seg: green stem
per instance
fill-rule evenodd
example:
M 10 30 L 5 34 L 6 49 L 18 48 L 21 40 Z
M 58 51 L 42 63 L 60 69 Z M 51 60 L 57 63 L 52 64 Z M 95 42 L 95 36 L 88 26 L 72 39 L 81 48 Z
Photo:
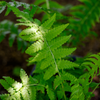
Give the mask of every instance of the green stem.
M 100 84 L 100 83 L 98 84 L 97 85 L 93 90 L 91 93 L 92 95 L 93 93 L 97 88 Z M 91 99 L 89 98 L 88 96 L 87 100 Z
M 51 50 L 49 45 L 47 41 L 46 42 L 46 38 L 44 38 L 49 49 L 54 60 L 54 63 L 56 67 L 56 69 L 60 78 L 61 78 L 60 72 L 59 72 L 57 64 L 54 56 L 52 50 Z M 66 97 L 64 89 L 63 83 L 61 83 L 63 94 L 64 92 L 64 96 L 65 100 L 66 100 Z
M 46 0 L 47 9 L 50 9 L 49 0 Z

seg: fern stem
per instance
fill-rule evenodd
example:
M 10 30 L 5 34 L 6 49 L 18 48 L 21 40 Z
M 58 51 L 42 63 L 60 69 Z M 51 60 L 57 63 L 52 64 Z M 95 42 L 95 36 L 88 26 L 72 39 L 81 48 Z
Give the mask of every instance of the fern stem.
M 46 0 L 47 9 L 50 9 L 49 0 Z
M 100 84 L 100 83 L 98 84 L 97 85 L 93 90 L 91 93 L 92 95 L 93 93 Z M 87 100 L 91 99 L 89 98 L 88 96 Z
M 44 38 L 49 49 L 54 60 L 54 61 L 56 68 L 57 71 L 60 78 L 61 78 L 60 72 L 59 72 L 57 64 L 54 56 L 52 51 L 51 50 L 49 45 L 47 41 L 46 42 L 46 38 Z M 65 100 L 66 100 L 66 97 L 64 89 L 63 83 L 61 83 L 62 87 L 62 92 L 63 90 Z

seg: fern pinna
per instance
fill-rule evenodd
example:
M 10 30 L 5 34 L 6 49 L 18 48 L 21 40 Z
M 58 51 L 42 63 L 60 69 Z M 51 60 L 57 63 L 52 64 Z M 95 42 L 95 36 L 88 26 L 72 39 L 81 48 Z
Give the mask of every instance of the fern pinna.
M 99 17 L 100 19 L 100 0 L 78 0 L 82 3 L 76 6 L 73 6 L 71 9 L 70 13 L 72 17 L 71 19 L 71 17 L 68 19 L 70 24 L 70 29 L 69 33 L 72 34 L 74 34 L 72 35 L 76 37 L 74 37 L 75 39 L 76 40 L 71 42 L 75 45 L 76 44 L 78 44 L 79 40 L 81 40 L 85 38 L 85 37 L 90 35 L 91 34 L 97 36 L 97 35 L 98 34 L 93 31 L 89 29 L 92 29 L 93 25 L 94 27 L 97 21 L 98 23 L 100 22 Z
M 33 64 L 36 63 L 36 68 L 34 72 L 33 73 L 33 77 L 28 77 L 25 72 L 26 71 L 21 70 L 20 75 L 22 82 L 23 83 L 19 83 L 15 81 L 9 77 L 4 77 L 5 80 L 1 79 L 0 78 L 0 82 L 3 86 L 9 93 L 0 95 L 1 99 L 6 100 L 28 100 L 26 99 L 33 100 L 58 100 L 69 100 L 67 99 L 74 100 L 86 100 L 88 99 L 90 95 L 88 91 L 90 83 L 92 84 L 91 80 L 90 82 L 89 80 L 91 76 L 93 78 L 94 73 L 96 72 L 99 67 L 99 62 L 98 64 L 99 56 L 100 55 L 95 55 L 96 60 L 93 59 L 95 58 L 88 58 L 85 63 L 84 63 L 80 66 L 77 64 L 64 59 L 64 58 L 72 53 L 76 48 L 64 48 L 62 45 L 68 41 L 70 39 L 71 35 L 67 36 L 60 36 L 60 33 L 69 25 L 67 24 L 61 25 L 57 27 L 54 27 L 54 23 L 56 19 L 56 14 L 55 14 L 49 19 L 43 23 L 41 25 L 41 23 L 38 19 L 34 19 L 32 18 L 35 13 L 37 9 L 35 5 L 31 5 L 32 9 L 30 9 L 30 11 L 26 8 L 28 10 L 21 11 L 13 5 L 10 3 L 2 2 L 11 10 L 15 13 L 17 17 L 20 17 L 18 25 L 25 25 L 29 27 L 25 29 L 18 35 L 22 38 L 27 41 L 32 41 L 33 43 L 26 51 L 26 53 L 33 56 L 29 58 L 29 64 Z M 89 69 L 89 73 L 86 73 L 77 78 L 76 76 L 71 73 L 67 70 L 72 70 L 77 71 L 74 69 L 81 68 L 85 65 L 84 69 L 85 68 Z M 94 65 L 89 63 L 90 61 L 94 62 Z M 94 68 L 95 64 L 96 66 L 96 71 Z M 72 93 L 68 96 L 68 92 Z M 91 69 L 92 66 L 94 70 Z M 89 65 L 88 67 L 86 66 Z

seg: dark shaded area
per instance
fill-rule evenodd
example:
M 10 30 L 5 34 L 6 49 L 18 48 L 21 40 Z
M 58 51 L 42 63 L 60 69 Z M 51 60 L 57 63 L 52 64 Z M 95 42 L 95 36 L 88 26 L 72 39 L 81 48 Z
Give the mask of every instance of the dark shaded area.
M 32 69 L 33 69 L 33 66 L 31 66 L 27 67 L 27 63 L 26 61 L 29 57 L 30 56 L 24 53 L 20 53 L 22 52 L 17 50 L 17 45 L 16 41 L 14 42 L 13 47 L 9 47 L 8 43 L 8 39 L 9 35 L 7 35 L 5 39 L 0 44 L 0 78 L 1 80 L 2 76 L 9 76 L 13 78 L 18 81 L 20 81 L 19 77 L 13 75 L 13 71 L 14 67 L 19 66 L 24 69 L 27 73 L 28 75 L 30 74 Z M 94 29 L 93 30 L 97 33 L 98 33 L 98 37 L 97 38 L 95 37 L 89 38 L 91 37 L 87 37 L 83 42 L 84 45 L 79 45 L 79 46 L 76 51 L 75 54 L 76 55 L 81 56 L 83 57 L 89 53 L 96 53 L 100 52 L 100 23 L 96 23 L 96 26 L 92 28 Z M 6 19 L 10 20 L 14 22 L 16 22 L 16 17 L 13 13 L 12 11 L 8 16 L 4 16 L 5 12 L 5 11 L 1 14 L 0 15 L 0 21 L 2 21 Z M 63 5 L 65 5 L 70 4 L 75 5 L 79 4 L 78 0 L 54 0 Z M 100 100 L 100 89 L 96 89 L 95 93 L 94 91 L 95 96 L 90 100 Z M 19 1 L 24 2 L 26 1 L 28 3 L 32 3 L 36 0 L 16 0 Z M 7 92 L 5 91 L 7 90 L 3 90 L 5 89 L 0 85 L 0 94 Z M 94 80 L 95 82 L 99 82 L 100 78 L 98 77 L 94 77 Z M 19 28 L 23 29 L 26 27 L 20 27 Z M 8 2 L 11 0 L 5 0 Z M 38 18 L 41 16 L 35 16 Z

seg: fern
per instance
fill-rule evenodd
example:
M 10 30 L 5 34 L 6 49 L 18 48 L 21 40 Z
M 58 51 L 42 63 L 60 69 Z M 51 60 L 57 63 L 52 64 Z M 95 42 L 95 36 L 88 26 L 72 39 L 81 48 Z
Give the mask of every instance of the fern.
M 33 86 L 36 85 L 36 81 L 35 80 L 33 85 L 33 83 L 31 84 L 30 85 L 30 80 L 31 80 L 27 75 L 25 71 L 22 69 L 21 69 L 20 73 L 20 77 L 22 82 L 20 83 L 9 77 L 2 77 L 6 80 L 0 79 L 0 82 L 3 86 L 9 93 L 8 94 L 4 94 L 0 95 L 0 98 L 3 100 L 35 100 L 36 96 L 36 88 Z
M 99 17 L 100 19 L 100 8 L 99 4 L 100 6 L 100 1 L 98 0 L 79 0 L 82 4 L 72 7 L 71 10 L 70 15 L 71 13 L 72 17 L 68 19 L 70 24 L 70 29 L 72 29 L 68 32 L 71 34 L 74 34 L 72 35 L 76 37 L 73 38 L 76 38 L 75 41 L 73 41 L 74 46 L 76 43 L 77 45 L 80 40 L 80 38 L 83 39 L 90 34 L 97 36 L 97 34 L 93 31 L 91 31 L 91 29 L 94 25 L 95 27 L 96 22 L 100 23 L 98 22 L 100 22 Z
M 79 95 L 84 95 L 84 99 L 82 100 L 87 99 L 85 100 L 90 99 L 91 96 L 93 92 L 90 93 L 88 92 L 90 85 L 94 84 L 92 82 L 93 77 L 97 74 L 98 69 L 100 69 L 100 64 L 99 63 L 100 57 L 100 53 L 97 54 L 94 54 L 90 56 L 88 56 L 90 57 L 85 59 L 85 60 L 81 65 L 82 67 L 86 67 L 86 68 L 88 71 L 79 77 L 79 82 L 81 85 L 81 90 L 82 92 L 83 90 L 83 94 L 81 91 L 81 94 Z M 79 88 L 77 87 L 80 87 L 78 84 L 75 88 L 74 92 L 78 91 Z M 96 87 L 100 84 L 95 84 L 94 87 L 95 90 L 95 86 Z M 73 98 L 75 96 L 74 94 Z
M 42 60 L 45 61 L 46 61 L 47 58 L 51 58 L 51 60 L 48 65 L 47 67 L 47 64 L 44 70 L 44 66 L 41 66 L 40 68 L 45 71 L 44 72 L 43 76 L 44 80 L 48 80 L 54 75 L 57 73 L 59 74 L 59 77 L 61 77 L 60 71 L 62 71 L 58 69 L 58 64 L 62 61 L 61 58 L 63 58 L 67 55 L 69 55 L 76 49 L 74 48 L 70 48 L 66 49 L 61 47 L 62 43 L 63 44 L 68 40 L 70 36 L 62 37 L 63 38 L 62 41 L 60 40 L 61 38 L 58 39 L 57 36 L 69 25 L 67 24 L 56 27 L 52 29 L 50 29 L 53 24 L 55 20 L 55 13 L 51 18 L 39 26 L 40 25 L 34 24 L 31 23 L 31 26 L 28 28 L 22 31 L 19 36 L 25 40 L 27 40 L 27 36 L 33 38 L 31 38 L 27 41 L 37 41 L 35 42 L 25 51 L 29 54 L 34 55 L 34 57 L 31 57 L 29 61 L 29 63 L 33 63 L 36 62 L 41 61 L 42 64 Z M 32 52 L 32 47 L 33 49 L 36 45 L 36 50 L 33 50 Z M 8 6 L 12 9 L 14 9 L 14 7 Z M 72 62 L 72 66 L 75 67 L 73 63 Z M 66 39 L 67 40 L 63 40 L 65 37 Z M 33 54 L 36 52 L 37 52 L 37 54 Z M 13 10 L 14 12 L 17 10 Z M 55 42 L 53 45 L 54 40 Z M 39 44 L 38 47 L 37 44 L 38 44 Z M 76 66 L 78 66 L 77 63 Z M 65 93 L 62 94 L 65 95 Z M 57 45 L 58 44 L 59 44 L 61 45 Z M 50 95 L 49 93 L 48 96 Z M 16 12 L 15 14 L 17 14 Z M 19 14 L 21 14 L 20 12 Z M 61 42 L 61 44 L 59 43 Z M 26 17 L 27 19 L 27 16 Z
M 70 55 L 77 49 L 75 48 L 64 48 L 63 45 L 64 44 L 70 39 L 71 35 L 67 36 L 64 36 L 60 35 L 66 28 L 69 24 L 58 25 L 60 26 L 55 26 L 54 23 L 56 20 L 56 14 L 55 14 L 46 21 L 42 23 L 37 19 L 32 18 L 36 11 L 36 6 L 32 5 L 31 4 L 32 9 L 31 10 L 29 5 L 23 4 L 24 6 L 29 8 L 24 9 L 24 11 L 20 11 L 16 6 L 18 2 L 13 4 L 13 3 L 0 2 L 1 5 L 1 3 L 5 3 L 4 7 L 5 6 L 7 5 L 8 9 L 12 10 L 17 17 L 19 17 L 18 21 L 19 21 L 18 25 L 25 25 L 28 27 L 20 33 L 19 36 L 23 39 L 27 41 L 32 42 L 32 45 L 28 47 L 28 48 L 25 52 L 31 56 L 28 61 L 29 61 L 29 64 L 33 64 L 36 63 L 36 68 L 34 72 L 33 73 L 33 77 L 28 77 L 28 76 L 24 70 L 21 70 L 20 73 L 21 83 L 17 82 L 16 81 L 9 77 L 4 77 L 5 80 L 1 79 L 0 78 L 0 82 L 3 86 L 9 93 L 0 95 L 1 99 L 6 100 L 12 100 L 13 99 L 18 100 L 16 99 L 23 100 L 27 100 L 25 99 L 33 100 L 37 99 L 38 100 L 42 99 L 51 100 L 56 100 L 54 99 L 63 100 L 68 100 L 66 99 L 75 100 L 86 100 L 90 98 L 92 94 L 88 92 L 90 85 L 94 86 L 90 80 L 91 77 L 91 81 L 97 72 L 98 67 L 99 69 L 100 63 L 99 65 L 100 58 L 99 54 L 90 56 L 90 58 L 88 58 L 80 65 L 65 59 L 65 57 Z M 77 69 L 83 69 L 83 67 L 87 69 L 89 71 L 87 72 L 83 72 L 85 73 L 78 77 L 72 73 L 70 72 L 73 71 L 77 72 Z M 66 96 L 66 92 L 70 92 L 71 94 L 69 98 L 67 94 Z M 7 11 L 8 15 L 9 11 Z

